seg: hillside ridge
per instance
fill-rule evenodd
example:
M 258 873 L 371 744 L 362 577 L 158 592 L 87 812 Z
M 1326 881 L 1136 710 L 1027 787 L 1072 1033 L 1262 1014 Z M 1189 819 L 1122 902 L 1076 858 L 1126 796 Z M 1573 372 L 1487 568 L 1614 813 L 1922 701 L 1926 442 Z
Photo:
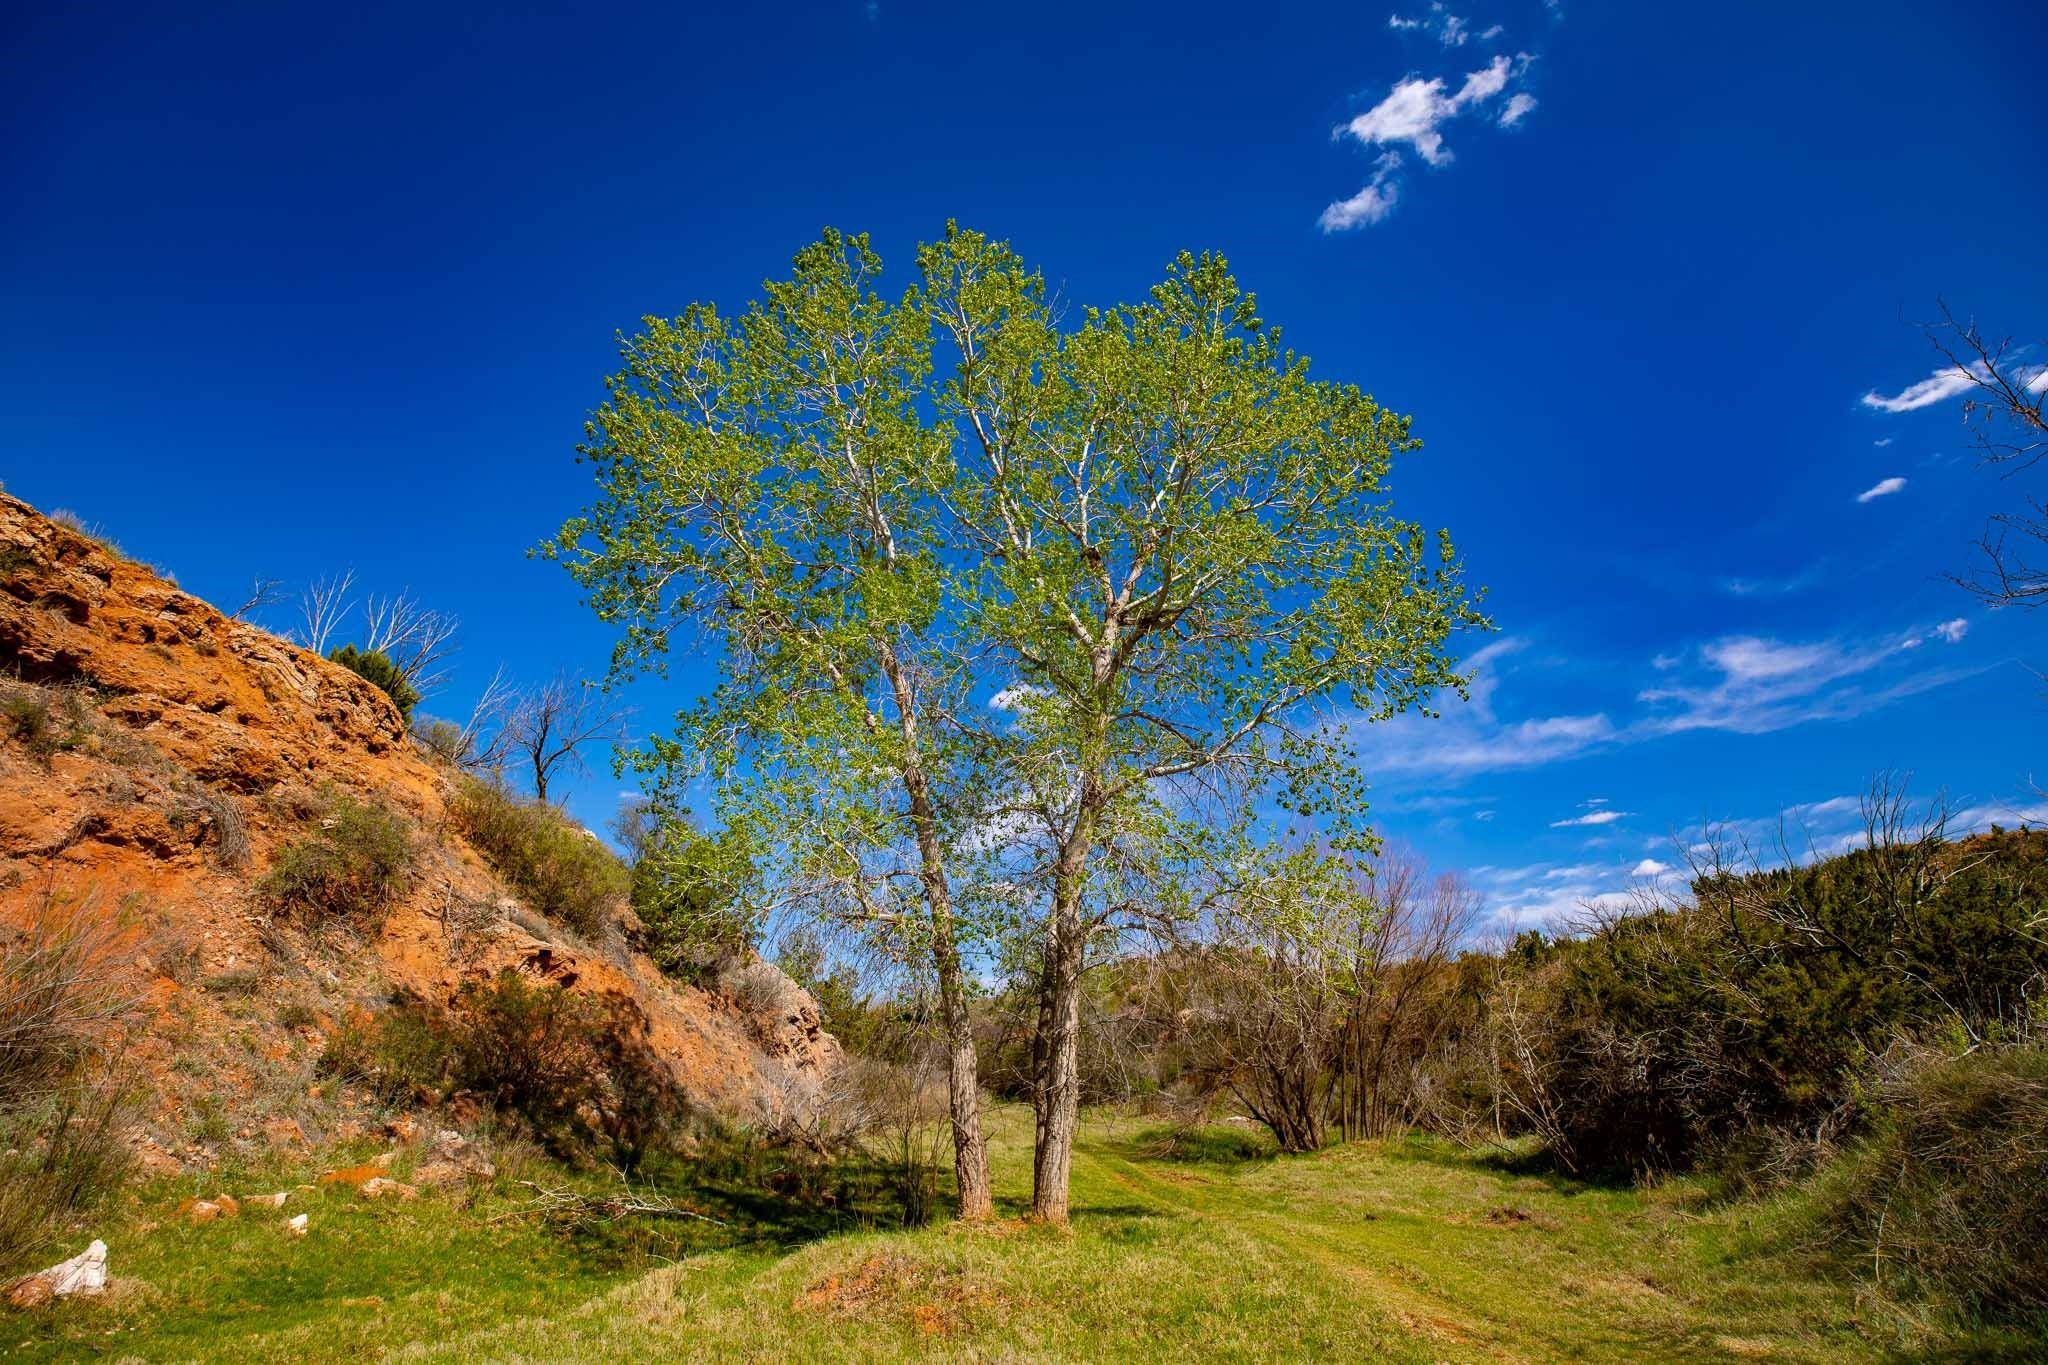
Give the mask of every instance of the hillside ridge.
M 667 979 L 637 946 L 629 912 L 594 943 L 526 907 L 449 821 L 449 802 L 463 777 L 415 747 L 397 707 L 369 681 L 260 627 L 231 617 L 101 541 L 0 492 L 0 770 L 0 928 L 12 932 L 53 907 L 119 924 L 118 976 L 141 1003 L 125 1043 L 157 1100 L 141 1143 L 159 1165 L 210 1161 L 224 1144 L 319 1139 L 367 1122 L 316 1069 L 321 1049 L 339 1028 L 399 1001 L 446 1006 L 464 986 L 510 970 L 604 998 L 666 1069 L 691 1108 L 741 1121 L 774 1122 L 815 1105 L 839 1053 L 812 999 L 766 964 L 750 958 L 702 988 Z M 415 830 L 419 865 L 407 891 L 376 926 L 301 925 L 276 914 L 257 889 L 280 850 L 305 832 L 334 793 L 388 807 Z

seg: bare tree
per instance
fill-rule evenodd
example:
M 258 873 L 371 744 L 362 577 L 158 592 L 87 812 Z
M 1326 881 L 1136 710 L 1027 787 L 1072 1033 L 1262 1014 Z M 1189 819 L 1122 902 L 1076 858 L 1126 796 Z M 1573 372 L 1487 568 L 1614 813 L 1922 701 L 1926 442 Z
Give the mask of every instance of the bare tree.
M 1361 873 L 1371 913 L 1350 915 L 1339 968 L 1348 1003 L 1332 1058 L 1334 1115 L 1347 1139 L 1380 1137 L 1415 1118 L 1429 1083 L 1425 1066 L 1447 1027 L 1450 1001 L 1444 972 L 1475 920 L 1480 901 L 1467 885 L 1451 873 L 1432 878 L 1420 860 L 1407 852 L 1389 850 Z
M 354 571 L 350 569 L 337 576 L 326 576 L 314 580 L 301 595 L 299 604 L 303 623 L 298 642 L 313 652 L 324 655 L 335 631 L 353 610 L 354 603 L 350 596 L 354 583 Z
M 446 662 L 455 651 L 454 638 L 460 622 L 454 616 L 425 608 L 406 591 L 391 597 L 369 596 L 364 603 L 365 629 L 364 649 L 384 654 L 395 665 L 401 678 L 424 697 L 444 686 L 447 678 Z
M 583 749 L 595 741 L 622 739 L 625 713 L 613 705 L 608 696 L 594 685 L 561 675 L 523 696 L 513 707 L 504 726 L 509 750 L 522 756 L 529 769 L 536 798 L 548 801 L 550 783 L 564 772 L 584 769 Z
M 280 578 L 258 576 L 253 578 L 248 596 L 229 616 L 230 620 L 240 621 L 248 619 L 251 613 L 286 600 L 287 595 Z
M 1992 341 L 1970 320 L 1958 320 L 1944 300 L 1941 320 L 1923 328 L 1935 350 L 1948 362 L 1950 374 L 1971 384 L 1964 405 L 1964 422 L 1973 429 L 1982 465 L 2002 467 L 2006 477 L 2030 469 L 2048 453 L 2048 363 L 2022 359 L 2029 348 L 2016 348 L 2010 336 Z M 1951 575 L 1951 580 L 1993 606 L 2036 607 L 2048 602 L 2048 564 L 2040 556 L 2048 538 L 2048 506 L 2038 496 L 2027 496 L 2024 510 L 1992 516 L 1978 545 L 1984 562 L 1975 575 Z

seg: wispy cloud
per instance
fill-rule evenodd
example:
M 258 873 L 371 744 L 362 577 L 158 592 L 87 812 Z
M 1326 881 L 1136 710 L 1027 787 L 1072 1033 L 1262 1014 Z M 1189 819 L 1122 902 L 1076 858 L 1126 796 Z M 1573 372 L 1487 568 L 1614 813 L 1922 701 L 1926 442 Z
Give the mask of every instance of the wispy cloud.
M 1730 576 L 1721 580 L 1721 587 L 1728 594 L 1739 597 L 1765 597 L 1787 595 L 1808 589 L 1822 578 L 1823 565 L 1817 564 L 1788 576 L 1775 578 Z
M 1895 438 L 1888 436 L 1874 440 L 1873 445 L 1879 448 L 1889 447 L 1893 443 Z
M 1883 479 L 1857 495 L 1855 501 L 1861 504 L 1866 504 L 1876 499 L 1900 492 L 1906 487 L 1907 480 L 1897 475 Z
M 1927 377 L 1892 395 L 1884 395 L 1874 389 L 1866 392 L 1859 401 L 1866 407 L 1894 414 L 1922 409 L 1962 395 L 1989 379 L 1989 369 L 1980 361 L 1966 366 L 1952 364 L 1939 368 Z M 2027 390 L 2037 392 L 2048 388 L 2048 365 L 2024 365 L 2010 371 Z
M 1441 713 L 1436 719 L 1409 713 L 1365 727 L 1359 738 L 1368 755 L 1367 770 L 1387 775 L 1409 773 L 1464 774 L 1539 766 L 1570 757 L 1615 737 L 1615 727 L 1604 714 L 1559 715 L 1502 723 L 1495 715 L 1492 699 L 1500 681 L 1500 662 L 1525 649 L 1527 641 L 1509 636 L 1476 651 L 1465 664 L 1472 677 L 1466 702 L 1449 693 L 1437 699 Z
M 1550 822 L 1550 827 L 1554 829 L 1561 828 L 1604 826 L 1628 817 L 1633 813 L 1602 808 L 1592 810 L 1580 815 Z
M 1469 703 L 1448 692 L 1435 699 L 1436 718 L 1410 713 L 1353 730 L 1366 771 L 1391 779 L 1426 775 L 1454 780 L 1480 773 L 1534 768 L 1574 759 L 1593 750 L 1640 743 L 1699 730 L 1761 735 L 1816 721 L 1850 719 L 1971 675 L 1978 668 L 1949 666 L 1922 657 L 1921 644 L 1957 644 L 1967 634 L 1967 620 L 1958 619 L 1879 636 L 1790 641 L 1754 635 L 1726 636 L 1660 654 L 1649 664 L 1655 676 L 1635 693 L 1636 713 L 1616 718 L 1603 709 L 1511 719 L 1498 714 L 1496 702 L 1504 670 L 1527 642 L 1513 637 L 1497 641 L 1471 656 Z M 1616 816 L 1595 819 L 1580 816 L 1557 826 L 1609 824 Z M 1587 802 L 1587 811 L 1598 812 L 1604 803 Z
M 1533 59 L 1527 52 L 1513 56 L 1497 55 L 1482 68 L 1467 73 L 1454 91 L 1446 78 L 1411 76 L 1397 82 L 1381 101 L 1334 130 L 1333 136 L 1381 149 L 1371 180 L 1356 194 L 1328 205 L 1318 219 L 1324 232 L 1335 232 L 1383 221 L 1400 199 L 1399 173 L 1404 163 L 1401 148 L 1408 148 L 1430 167 L 1442 167 L 1454 159 L 1441 128 L 1466 113 L 1490 105 L 1527 71 Z M 1517 91 L 1503 106 L 1495 120 L 1503 127 L 1517 126 L 1537 104 L 1532 96 Z M 1395 15 L 1389 22 L 1396 28 L 1425 21 L 1404 21 Z
M 1373 178 L 1352 197 L 1329 204 L 1318 218 L 1319 226 L 1326 232 L 1335 232 L 1380 222 L 1392 212 L 1399 199 L 1399 182 L 1393 178 L 1401 163 L 1400 154 L 1389 151 L 1378 160 Z
M 1398 14 L 1389 14 L 1388 27 L 1395 31 L 1425 31 L 1437 38 L 1445 48 L 1463 46 L 1472 36 L 1468 20 L 1450 12 L 1446 4 L 1438 1 L 1429 5 L 1427 11 L 1419 17 L 1405 17 Z M 1501 30 L 1501 25 L 1495 25 L 1479 36 L 1486 38 L 1496 37 Z
M 1749 734 L 1769 733 L 1814 720 L 1849 718 L 1956 679 L 1960 673 L 1932 668 L 1886 682 L 1882 672 L 1925 635 L 1917 633 L 1856 641 L 1789 642 L 1749 635 L 1719 638 L 1698 648 L 1684 677 L 1667 685 L 1644 689 L 1637 696 L 1652 712 L 1633 727 L 1634 735 L 1650 737 L 1704 729 Z

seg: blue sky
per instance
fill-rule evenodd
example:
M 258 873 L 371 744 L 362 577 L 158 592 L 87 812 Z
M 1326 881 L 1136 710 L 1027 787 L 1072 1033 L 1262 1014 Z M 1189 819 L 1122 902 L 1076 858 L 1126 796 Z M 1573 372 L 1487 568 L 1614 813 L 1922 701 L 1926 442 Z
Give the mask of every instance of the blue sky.
M 1426 448 L 1396 473 L 1402 509 L 1454 530 L 1502 631 L 1479 640 L 1474 704 L 1362 736 L 1387 831 L 1474 875 L 1505 922 L 1532 923 L 1580 898 L 1616 891 L 1705 819 L 1769 823 L 1790 807 L 1827 842 L 1854 823 L 1847 798 L 1888 767 L 1988 818 L 2026 810 L 2048 712 L 2023 658 L 2044 664 L 2039 618 L 1985 612 L 1947 583 L 1987 514 L 2028 491 L 1973 467 L 1954 398 L 1888 411 L 1936 362 L 1910 323 L 1945 298 L 1995 331 L 2048 337 L 2048 177 L 2039 174 L 2041 11 L 2020 2 L 1957 14 L 1924 4 L 1662 6 L 1581 1 L 1344 6 L 943 6 L 884 1 L 802 7 L 531 9 L 9 7 L 0 45 L 0 480 L 39 506 L 73 508 L 207 597 L 232 600 L 255 572 L 301 581 L 351 565 L 370 589 L 407 588 L 464 619 L 464 653 L 442 711 L 458 711 L 500 661 L 527 676 L 601 668 L 609 642 L 559 570 L 522 557 L 587 496 L 573 450 L 619 329 L 701 298 L 738 305 L 824 224 L 867 230 L 896 263 L 949 217 L 1011 240 L 1079 302 L 1135 296 L 1180 248 L 1218 248 L 1315 365 L 1414 415 Z M 688 668 L 632 697 L 644 730 L 691 692 Z M 620 785 L 600 771 L 573 790 L 576 811 L 598 824 Z

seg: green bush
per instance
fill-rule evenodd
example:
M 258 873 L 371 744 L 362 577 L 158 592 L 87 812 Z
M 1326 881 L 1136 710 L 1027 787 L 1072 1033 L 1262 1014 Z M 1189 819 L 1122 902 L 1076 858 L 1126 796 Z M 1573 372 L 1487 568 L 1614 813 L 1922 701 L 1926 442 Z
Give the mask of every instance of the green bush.
M 1544 1098 L 1561 1123 L 1560 1155 L 1581 1171 L 1686 1169 L 1716 1155 L 1783 1149 L 1758 1135 L 1805 1133 L 1812 1156 L 1852 1128 L 1854 1086 L 1892 1039 L 1960 1025 L 1981 1036 L 1996 1030 L 2048 967 L 2048 944 L 2029 931 L 2048 885 L 2048 834 L 2005 832 L 1952 843 L 1929 840 L 1868 848 L 1805 866 L 1704 879 L 1694 885 L 1694 905 L 1627 917 L 1580 941 L 1561 944 L 1543 1034 L 1552 1066 Z
M 380 688 L 396 705 L 402 717 L 409 721 L 421 695 L 393 661 L 381 651 L 360 649 L 354 645 L 344 645 L 329 652 L 329 660 L 346 668 Z
M 759 922 L 743 908 L 737 888 L 752 874 L 738 845 L 708 836 L 677 819 L 659 823 L 632 868 L 631 895 L 634 910 L 644 927 L 647 952 L 665 974 L 682 981 L 704 982 L 754 947 L 759 934 Z
M 552 806 L 523 800 L 487 782 L 465 781 L 450 809 L 453 823 L 534 910 L 593 938 L 601 934 L 628 898 L 629 873 L 603 844 Z
M 437 1091 L 445 1080 L 452 1052 L 446 1021 L 419 1008 L 400 1007 L 344 1024 L 329 1041 L 319 1063 L 325 1073 L 364 1084 L 384 1103 L 398 1105 Z
M 572 1156 L 599 1139 L 608 1143 L 613 1164 L 630 1171 L 681 1114 L 681 1104 L 668 1071 L 648 1048 L 636 1015 L 630 1008 L 507 969 L 486 984 L 469 983 L 457 998 L 450 1027 L 451 1059 L 457 1084 L 487 1096 L 497 1107 L 526 1117 L 543 1141 L 560 1154 Z
M 319 808 L 322 813 L 314 828 L 279 852 L 259 887 L 261 895 L 278 911 L 294 913 L 309 921 L 377 918 L 411 886 L 418 853 L 412 831 L 403 818 L 379 805 L 337 793 L 327 793 Z
M 2032 1322 L 2048 1329 L 2048 1046 L 1985 1046 L 1961 1056 L 1926 1053 L 1911 1055 L 1873 1087 L 1875 1127 L 1869 1140 L 1834 1166 L 1820 1183 L 1821 1226 L 1830 1244 L 1855 1270 L 1874 1276 L 1886 1290 L 1949 1304 L 1969 1317 L 2001 1322 Z

